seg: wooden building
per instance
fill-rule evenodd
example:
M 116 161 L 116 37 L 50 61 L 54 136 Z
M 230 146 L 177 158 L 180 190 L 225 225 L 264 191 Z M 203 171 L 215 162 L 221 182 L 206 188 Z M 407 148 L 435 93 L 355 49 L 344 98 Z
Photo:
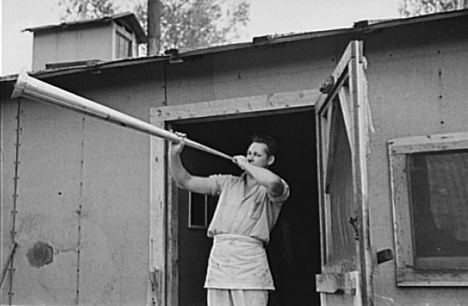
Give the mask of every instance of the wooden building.
M 250 42 L 170 55 L 118 60 L 80 67 L 54 69 L 31 73 L 34 77 L 160 127 L 186 132 L 189 138 L 231 155 L 243 154 L 252 133 L 270 133 L 282 143 L 274 169 L 289 182 L 292 192 L 274 232 L 269 250 L 277 291 L 271 295 L 270 305 L 376 305 L 455 306 L 467 303 L 468 295 L 468 10 L 397 20 L 358 23 L 352 28 L 274 37 L 258 37 Z M 200 197 L 177 189 L 168 173 L 166 141 L 57 107 L 20 98 L 10 99 L 17 76 L 6 76 L 1 78 L 1 264 L 6 268 L 1 290 L 1 305 L 205 305 L 204 277 L 211 240 L 206 237 L 205 227 L 214 206 L 213 199 Z M 188 148 L 184 153 L 185 166 L 196 174 L 239 173 L 235 166 L 224 159 Z
M 33 32 L 33 65 L 32 69 L 35 71 L 39 70 L 64 67 L 80 63 L 82 64 L 116 60 L 116 59 L 137 57 L 138 53 L 138 46 L 146 41 L 146 35 L 137 19 L 133 13 L 128 12 L 90 20 L 70 22 L 65 22 L 59 24 L 28 28 L 23 31 Z

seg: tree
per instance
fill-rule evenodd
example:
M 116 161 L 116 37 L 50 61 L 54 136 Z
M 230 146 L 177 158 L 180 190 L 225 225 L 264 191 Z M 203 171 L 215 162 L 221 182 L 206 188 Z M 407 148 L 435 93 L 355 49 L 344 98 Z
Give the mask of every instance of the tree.
M 162 2 L 161 27 L 161 39 L 163 49 L 177 48 L 183 50 L 197 49 L 210 46 L 220 45 L 234 40 L 238 38 L 238 27 L 247 25 L 249 17 L 250 4 L 245 1 L 211 0 L 167 0 Z M 140 3 L 135 11 L 137 16 L 144 26 L 147 20 L 146 6 Z M 228 2 L 234 3 L 229 6 Z
M 461 9 L 468 8 L 468 0 L 404 0 L 399 9 L 401 15 L 407 17 L 417 16 L 422 15 L 434 13 L 443 12 Z
M 74 21 L 92 19 L 96 18 L 115 14 L 116 8 L 112 0 L 59 0 L 59 6 L 66 8 L 61 18 L 63 22 L 64 21 Z
M 245 0 L 159 0 L 161 9 L 160 20 L 161 42 L 160 51 L 175 48 L 181 50 L 190 50 L 219 45 L 231 42 L 238 38 L 240 28 L 245 27 L 249 21 L 250 4 Z M 121 12 L 125 10 L 114 1 L 110 0 L 60 0 L 58 4 L 65 8 L 65 12 L 62 17 L 63 21 L 72 20 L 80 20 L 101 17 Z M 147 26 L 147 10 L 148 6 L 146 1 L 125 1 L 134 5 L 129 9 L 133 11 L 144 28 Z

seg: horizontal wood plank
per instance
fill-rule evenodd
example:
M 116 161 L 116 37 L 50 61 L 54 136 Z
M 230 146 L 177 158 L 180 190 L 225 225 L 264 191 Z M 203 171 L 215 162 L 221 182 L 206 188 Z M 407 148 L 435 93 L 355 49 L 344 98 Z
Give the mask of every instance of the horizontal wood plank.
M 468 148 L 468 132 L 460 132 L 462 133 L 440 134 L 423 136 L 409 137 L 389 140 L 389 152 L 391 155 L 402 154 L 409 154 L 419 152 L 440 151 L 462 149 Z
M 150 109 L 153 120 L 169 121 L 195 118 L 234 115 L 246 113 L 270 111 L 285 109 L 291 109 L 310 106 L 314 106 L 320 95 L 319 89 L 308 90 L 278 93 L 221 100 L 207 101 L 203 102 L 154 108 Z

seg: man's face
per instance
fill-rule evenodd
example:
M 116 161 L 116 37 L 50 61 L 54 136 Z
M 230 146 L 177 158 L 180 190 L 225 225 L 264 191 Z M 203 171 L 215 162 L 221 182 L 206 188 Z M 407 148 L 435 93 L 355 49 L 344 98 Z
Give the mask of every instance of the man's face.
M 262 143 L 253 142 L 249 147 L 247 153 L 247 160 L 253 165 L 264 168 L 268 168 L 268 166 L 272 164 L 274 160 L 274 156 L 268 156 L 267 151 L 268 148 L 266 144 Z

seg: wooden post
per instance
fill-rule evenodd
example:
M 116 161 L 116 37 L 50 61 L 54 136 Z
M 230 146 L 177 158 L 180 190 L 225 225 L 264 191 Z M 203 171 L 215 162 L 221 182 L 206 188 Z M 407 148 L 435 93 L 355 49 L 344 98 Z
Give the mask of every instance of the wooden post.
M 147 55 L 149 56 L 158 54 L 160 50 L 161 46 L 161 10 L 162 6 L 160 0 L 148 0 L 147 7 L 147 32 L 148 38 Z

